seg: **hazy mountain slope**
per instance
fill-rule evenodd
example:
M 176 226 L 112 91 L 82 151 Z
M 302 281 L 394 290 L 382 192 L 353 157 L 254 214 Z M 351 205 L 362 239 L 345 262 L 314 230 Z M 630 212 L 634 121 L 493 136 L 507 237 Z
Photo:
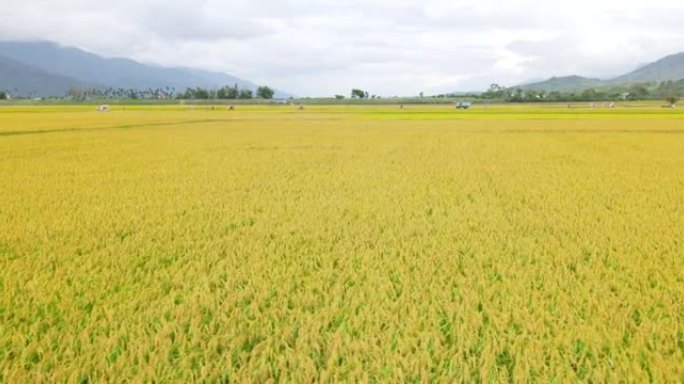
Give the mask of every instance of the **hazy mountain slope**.
M 606 80 L 595 79 L 578 76 L 556 77 L 546 80 L 538 82 L 522 84 L 516 87 L 526 90 L 541 90 L 549 92 L 555 91 L 568 92 L 580 92 L 588 88 L 596 88 L 604 86 L 609 86 L 624 85 L 632 83 L 657 82 L 672 80 L 674 81 L 684 79 L 684 53 L 677 53 L 679 54 L 670 55 L 663 58 L 652 63 L 642 66 L 636 70 L 627 74 Z
M 516 87 L 527 90 L 539 90 L 549 92 L 557 91 L 564 92 L 578 92 L 588 88 L 595 87 L 602 85 L 602 81 L 599 79 L 588 78 L 579 76 L 568 76 L 564 77 L 554 77 L 544 81 L 526 84 Z
M 8 91 L 12 96 L 35 97 L 64 96 L 71 86 L 91 87 L 96 86 L 80 80 L 47 72 L 41 69 L 1 56 L 0 57 L 0 90 Z
M 222 86 L 238 84 L 242 88 L 256 89 L 256 85 L 248 81 L 223 73 L 184 68 L 168 68 L 143 64 L 128 59 L 118 58 L 105 58 L 76 48 L 64 47 L 48 42 L 26 42 L 6 41 L 0 43 L 0 54 L 17 61 L 48 72 L 77 79 L 83 82 L 102 84 L 109 87 L 142 89 L 173 88 L 179 91 L 189 87 L 217 88 Z M 288 94 L 279 92 L 282 97 Z
M 663 58 L 650 64 L 645 65 L 630 73 L 609 80 L 610 83 L 622 83 L 645 82 L 659 82 L 671 80 L 677 80 L 684 79 L 684 53 L 677 53 Z

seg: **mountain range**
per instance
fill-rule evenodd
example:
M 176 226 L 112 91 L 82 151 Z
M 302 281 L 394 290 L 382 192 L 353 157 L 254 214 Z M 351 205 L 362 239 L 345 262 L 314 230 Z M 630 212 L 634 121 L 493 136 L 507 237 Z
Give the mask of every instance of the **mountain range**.
M 523 84 L 516 87 L 526 90 L 539 90 L 549 92 L 557 91 L 560 92 L 578 92 L 590 88 L 595 88 L 638 83 L 673 81 L 684 79 L 684 53 L 677 53 L 660 59 L 652 63 L 644 65 L 629 73 L 609 79 L 600 79 L 577 76 L 553 77 L 547 80 Z
M 172 89 L 178 92 L 190 88 L 199 87 L 213 89 L 237 84 L 241 88 L 256 90 L 257 86 L 253 83 L 225 73 L 207 71 L 182 67 L 164 67 L 140 63 L 126 58 L 106 58 L 77 48 L 61 46 L 51 42 L 0 41 L 0 90 L 7 90 L 13 95 L 28 97 L 64 96 L 71 87 L 94 88 L 117 88 L 144 90 L 151 89 Z M 578 76 L 553 77 L 547 80 L 522 84 L 516 87 L 525 90 L 542 90 L 548 92 L 580 92 L 585 89 L 606 87 L 636 83 L 671 81 L 684 79 L 684 53 L 678 53 L 642 66 L 632 72 L 609 79 L 601 79 Z M 289 93 L 276 90 L 275 97 L 291 97 Z
M 72 86 L 95 88 L 118 88 L 143 90 L 150 89 L 174 89 L 178 91 L 198 87 L 213 89 L 237 84 L 241 88 L 256 90 L 257 85 L 228 74 L 181 67 L 165 67 L 143 64 L 126 58 L 107 58 L 72 47 L 65 47 L 49 42 L 0 41 L 0 90 L 6 90 L 15 95 L 27 97 L 64 96 Z M 275 97 L 290 97 L 288 93 L 276 90 Z

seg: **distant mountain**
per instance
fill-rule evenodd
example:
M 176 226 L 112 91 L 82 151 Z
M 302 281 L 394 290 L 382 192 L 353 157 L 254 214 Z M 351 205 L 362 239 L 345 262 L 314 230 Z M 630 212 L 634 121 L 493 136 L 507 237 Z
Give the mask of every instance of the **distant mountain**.
M 250 82 L 224 73 L 207 71 L 179 67 L 171 68 L 142 64 L 129 59 L 119 58 L 106 58 L 71 47 L 64 47 L 48 42 L 32 42 L 0 41 L 0 55 L 33 68 L 62 77 L 74 79 L 79 83 L 96 84 L 106 87 L 134 89 L 163 89 L 167 87 L 180 91 L 190 87 L 215 88 L 237 84 L 240 88 L 256 89 L 256 85 Z M 276 97 L 289 97 L 287 93 L 276 91 Z M 20 83 L 23 79 L 17 78 L 15 82 Z M 51 92 L 40 92 L 44 94 Z
M 533 83 L 530 83 L 519 86 L 520 89 L 541 90 L 548 92 L 560 91 L 561 92 L 577 92 L 588 88 L 600 86 L 603 82 L 599 79 L 589 78 L 578 76 L 568 76 L 564 77 L 553 77 L 547 80 Z
M 547 80 L 533 83 L 522 84 L 516 87 L 526 90 L 541 90 L 549 92 L 555 91 L 566 92 L 579 92 L 586 89 L 607 86 L 625 85 L 633 83 L 658 82 L 684 79 L 684 53 L 672 54 L 650 64 L 645 65 L 627 74 L 613 78 L 602 80 L 577 76 L 555 77 Z
M 19 95 L 27 97 L 42 97 L 66 94 L 71 86 L 92 87 L 97 87 L 98 85 L 89 83 L 73 78 L 54 74 L 8 58 L 0 56 L 0 90 L 8 91 L 12 95 Z
M 650 64 L 645 65 L 630 73 L 609 80 L 610 83 L 624 83 L 647 82 L 659 82 L 671 80 L 677 80 L 684 79 L 684 53 L 679 53 L 670 55 Z

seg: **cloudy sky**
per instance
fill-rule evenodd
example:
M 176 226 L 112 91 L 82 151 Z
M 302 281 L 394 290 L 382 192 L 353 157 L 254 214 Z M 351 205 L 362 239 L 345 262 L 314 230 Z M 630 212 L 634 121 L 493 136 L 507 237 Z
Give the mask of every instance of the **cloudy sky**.
M 148 63 L 189 66 L 226 72 L 259 84 L 265 84 L 303 96 L 347 94 L 352 87 L 359 87 L 382 96 L 430 94 L 454 91 L 483 90 L 492 82 L 508 85 L 558 75 L 579 74 L 600 77 L 617 75 L 668 54 L 684 51 L 684 2 L 680 0 L 636 1 L 632 0 L 562 0 L 548 1 L 526 0 L 409 0 L 121 0 L 105 2 L 92 0 L 2 0 L 0 11 L 0 39 L 47 40 L 78 47 L 101 55 L 127 57 Z

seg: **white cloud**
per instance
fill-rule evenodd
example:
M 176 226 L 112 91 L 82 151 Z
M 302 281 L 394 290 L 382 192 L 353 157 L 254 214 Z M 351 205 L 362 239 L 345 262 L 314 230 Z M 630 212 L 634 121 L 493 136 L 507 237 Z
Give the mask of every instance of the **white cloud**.
M 346 92 L 354 85 L 382 95 L 410 95 L 486 88 L 491 81 L 511 85 L 527 80 L 557 75 L 580 74 L 592 76 L 617 75 L 635 66 L 684 49 L 684 25 L 679 21 L 684 5 L 680 1 L 664 0 L 651 4 L 629 0 L 561 0 L 553 2 L 534 0 L 502 1 L 488 0 L 474 1 L 427 0 L 420 2 L 401 0 L 233 0 L 229 2 L 214 0 L 124 0 L 106 3 L 82 0 L 4 0 L 0 13 L 0 38 L 52 40 L 109 56 L 122 56 L 164 65 L 184 65 L 227 72 L 261 84 L 267 84 L 302 95 L 329 95 Z

